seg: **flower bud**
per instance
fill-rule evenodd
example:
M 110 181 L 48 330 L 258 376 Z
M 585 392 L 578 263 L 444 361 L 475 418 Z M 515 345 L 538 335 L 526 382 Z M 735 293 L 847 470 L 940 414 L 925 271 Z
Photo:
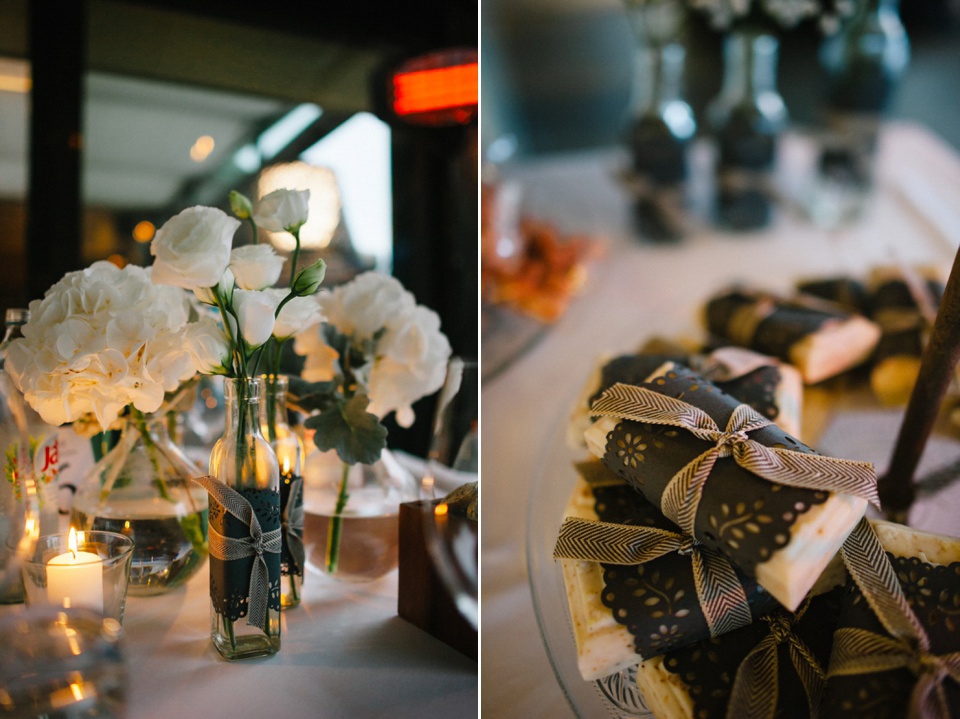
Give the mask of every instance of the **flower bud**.
M 252 203 L 246 196 L 232 189 L 229 194 L 229 201 L 231 210 L 235 216 L 241 219 L 249 219 L 253 213 Z
M 323 259 L 318 259 L 316 262 L 300 271 L 295 280 L 292 289 L 298 296 L 305 296 L 315 294 L 318 290 L 324 278 L 326 269 L 326 265 Z

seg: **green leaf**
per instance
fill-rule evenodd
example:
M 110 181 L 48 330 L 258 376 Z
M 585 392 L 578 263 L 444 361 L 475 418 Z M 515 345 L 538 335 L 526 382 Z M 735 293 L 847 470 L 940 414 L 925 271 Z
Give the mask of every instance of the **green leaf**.
M 356 394 L 349 399 L 308 418 L 303 425 L 315 430 L 314 441 L 317 447 L 323 451 L 335 449 L 341 460 L 348 464 L 371 464 L 377 461 L 386 445 L 387 430 L 380 423 L 376 416 L 366 411 L 369 401 L 365 395 Z
M 318 410 L 325 410 L 330 408 L 339 401 L 338 392 L 338 385 L 337 381 L 315 382 L 309 382 L 298 377 L 290 377 L 287 398 L 288 404 L 298 410 L 307 413 Z

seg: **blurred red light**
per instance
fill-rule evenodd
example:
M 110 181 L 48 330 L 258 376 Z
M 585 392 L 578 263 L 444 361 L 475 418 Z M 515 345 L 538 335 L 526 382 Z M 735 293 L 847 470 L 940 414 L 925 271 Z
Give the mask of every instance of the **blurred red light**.
M 398 116 L 429 112 L 444 109 L 468 106 L 476 106 L 478 102 L 478 64 L 474 62 L 468 64 L 398 73 L 394 77 L 394 110 Z

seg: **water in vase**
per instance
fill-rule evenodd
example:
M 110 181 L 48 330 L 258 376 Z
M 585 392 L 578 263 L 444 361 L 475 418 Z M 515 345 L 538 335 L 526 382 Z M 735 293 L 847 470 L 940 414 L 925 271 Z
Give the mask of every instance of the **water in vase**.
M 113 500 L 102 506 L 87 506 L 82 502 L 74 504 L 71 516 L 71 525 L 80 528 L 115 532 L 130 537 L 135 544 L 130 573 L 129 593 L 146 595 L 165 592 L 181 584 L 194 573 L 206 558 L 206 550 L 200 540 L 206 538 L 207 520 L 207 506 L 202 489 L 190 490 L 197 500 L 194 506 L 203 508 L 196 511 L 158 497 Z

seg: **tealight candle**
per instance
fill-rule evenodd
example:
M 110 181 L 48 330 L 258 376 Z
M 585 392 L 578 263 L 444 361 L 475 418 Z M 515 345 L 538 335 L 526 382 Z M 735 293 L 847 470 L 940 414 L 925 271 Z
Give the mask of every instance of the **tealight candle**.
M 97 554 L 78 550 L 77 532 L 71 527 L 68 539 L 68 552 L 53 557 L 47 564 L 47 597 L 52 603 L 68 607 L 83 606 L 99 612 L 103 612 L 103 562 Z

